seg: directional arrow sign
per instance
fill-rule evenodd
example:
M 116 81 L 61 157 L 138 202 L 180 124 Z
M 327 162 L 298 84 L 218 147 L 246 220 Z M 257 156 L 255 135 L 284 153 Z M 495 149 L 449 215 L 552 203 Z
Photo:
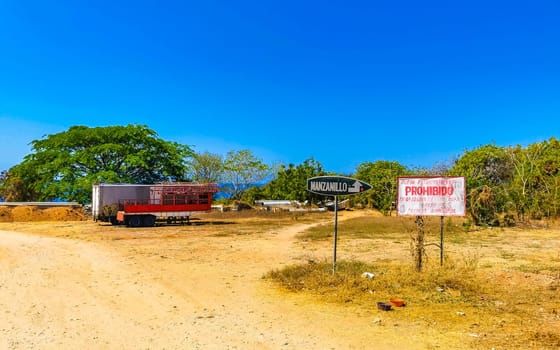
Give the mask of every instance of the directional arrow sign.
M 317 194 L 329 196 L 334 196 L 335 200 L 334 211 L 334 241 L 333 264 L 333 275 L 336 270 L 337 244 L 337 239 L 338 235 L 337 231 L 338 213 L 337 197 L 343 195 L 354 195 L 368 190 L 372 187 L 369 184 L 353 178 L 337 176 L 321 176 L 307 179 L 307 190 Z
M 371 185 L 362 181 L 353 178 L 337 176 L 318 176 L 320 177 L 309 178 L 307 181 L 307 190 L 317 194 L 333 196 L 358 194 L 370 189 Z

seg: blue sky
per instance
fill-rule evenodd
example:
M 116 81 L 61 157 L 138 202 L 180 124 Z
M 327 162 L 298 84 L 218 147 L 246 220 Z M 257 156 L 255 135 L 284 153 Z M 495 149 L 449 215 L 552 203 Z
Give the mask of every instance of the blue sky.
M 163 139 L 192 145 L 195 151 L 224 154 L 231 150 L 248 149 L 267 163 L 299 164 L 311 156 L 328 170 L 349 174 L 363 161 L 392 160 L 412 167 L 447 162 L 468 149 L 491 143 L 503 146 L 528 144 L 560 136 L 560 1 L 542 1 L 252 1 L 46 1 L 0 0 L 0 116 L 1 134 L 0 171 L 17 164 L 30 152 L 29 142 L 76 125 L 103 126 L 135 123 L 148 125 Z

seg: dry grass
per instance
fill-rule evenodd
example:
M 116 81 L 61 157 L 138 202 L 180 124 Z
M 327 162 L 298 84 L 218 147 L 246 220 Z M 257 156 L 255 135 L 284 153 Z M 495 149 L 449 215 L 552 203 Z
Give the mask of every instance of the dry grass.
M 267 273 L 264 277 L 275 281 L 283 288 L 289 291 L 308 294 L 318 301 L 351 305 L 359 309 L 371 308 L 377 302 L 388 302 L 392 296 L 406 300 L 407 306 L 383 313 L 383 322 L 411 327 L 433 327 L 442 332 L 466 335 L 473 343 L 464 347 L 507 349 L 523 348 L 554 349 L 560 347 L 560 262 L 558 230 L 547 225 L 548 229 L 491 229 L 465 230 L 461 219 L 445 219 L 444 228 L 446 253 L 444 266 L 439 266 L 439 250 L 435 248 L 427 252 L 432 255 L 422 273 L 415 272 L 407 245 L 416 229 L 413 218 L 367 217 L 348 220 L 339 224 L 340 250 L 354 251 L 356 240 L 363 246 L 378 248 L 354 253 L 352 260 L 338 262 L 336 274 L 332 275 L 332 262 L 323 261 L 290 266 Z M 299 236 L 302 241 L 319 243 L 332 238 L 333 228 L 332 224 L 312 228 Z M 425 228 L 428 236 L 433 242 L 439 239 L 439 218 L 427 219 Z M 361 277 L 363 272 L 375 273 L 374 279 Z M 377 252 L 380 246 L 387 250 L 381 257 Z
M 416 228 L 416 224 L 413 217 L 388 217 L 369 216 L 346 220 L 338 224 L 338 229 L 343 232 L 345 237 L 349 239 L 361 239 L 384 238 L 391 235 L 400 235 L 403 233 L 410 234 L 415 232 Z M 301 234 L 299 238 L 305 240 L 322 240 L 331 239 L 334 231 L 334 223 L 331 223 L 314 227 Z M 454 218 L 447 218 L 444 222 L 444 227 L 445 233 L 454 235 L 460 232 L 465 232 L 466 230 L 463 224 L 466 220 Z M 425 232 L 440 232 L 440 218 L 429 217 L 424 219 Z

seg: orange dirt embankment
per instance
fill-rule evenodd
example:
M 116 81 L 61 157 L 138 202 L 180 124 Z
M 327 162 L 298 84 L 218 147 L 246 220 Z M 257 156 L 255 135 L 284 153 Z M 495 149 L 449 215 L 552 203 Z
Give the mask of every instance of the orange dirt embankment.
M 89 218 L 84 213 L 82 208 L 54 207 L 43 209 L 33 206 L 22 206 L 14 207 L 0 206 L 0 222 L 18 222 L 41 221 L 84 221 Z

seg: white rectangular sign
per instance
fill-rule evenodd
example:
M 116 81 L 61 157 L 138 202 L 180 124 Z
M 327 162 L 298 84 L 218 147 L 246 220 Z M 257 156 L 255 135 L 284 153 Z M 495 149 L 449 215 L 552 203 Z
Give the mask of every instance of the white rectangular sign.
M 465 177 L 398 177 L 397 200 L 397 215 L 403 215 L 426 216 L 466 216 L 465 202 L 466 198 L 465 193 Z

